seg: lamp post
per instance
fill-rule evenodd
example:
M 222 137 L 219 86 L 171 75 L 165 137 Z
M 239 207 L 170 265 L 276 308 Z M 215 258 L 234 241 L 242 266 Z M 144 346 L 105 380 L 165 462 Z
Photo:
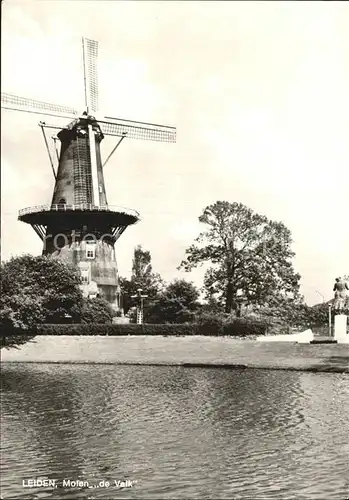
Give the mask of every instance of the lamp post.
M 328 317 L 329 325 L 329 335 L 331 338 L 332 334 L 332 318 L 331 309 L 332 305 L 330 303 L 329 305 Z
M 137 324 L 142 324 L 143 322 L 143 310 L 144 298 L 146 298 L 149 296 L 147 295 L 142 295 L 142 289 L 140 288 L 137 289 L 137 293 L 136 295 L 132 295 L 131 298 L 136 298 L 138 299 L 137 308 L 137 318 L 136 320 Z

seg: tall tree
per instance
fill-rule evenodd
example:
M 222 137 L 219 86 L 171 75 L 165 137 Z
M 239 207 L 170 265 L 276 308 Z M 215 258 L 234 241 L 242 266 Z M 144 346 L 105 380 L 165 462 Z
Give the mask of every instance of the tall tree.
M 263 304 L 273 296 L 282 294 L 297 295 L 299 290 L 299 283 L 300 275 L 294 272 L 292 261 L 294 254 L 291 248 L 291 231 L 281 222 L 271 221 L 240 203 L 231 203 L 224 201 L 219 201 L 205 208 L 198 220 L 206 226 L 206 230 L 200 233 L 193 244 L 186 251 L 186 257 L 180 266 L 188 271 L 204 263 L 210 264 L 205 274 L 204 285 L 208 296 L 214 296 L 225 302 L 225 311 L 229 313 L 237 308 L 241 297 L 249 303 L 256 303 Z
M 163 281 L 158 273 L 154 273 L 152 269 L 151 259 L 151 255 L 149 251 L 143 249 L 139 244 L 134 250 L 134 255 L 132 269 L 132 274 L 130 279 L 120 278 L 120 286 L 121 288 L 124 312 L 127 313 L 131 306 L 135 304 L 135 301 L 131 297 L 136 294 L 138 289 L 142 289 L 142 293 L 148 295 L 144 308 L 144 319 L 146 319 L 148 308 L 152 305 L 158 294 L 164 285 Z
M 159 274 L 153 272 L 152 268 L 150 251 L 143 249 L 139 244 L 134 250 L 134 256 L 133 260 L 131 281 L 133 282 L 135 287 L 144 289 L 148 294 L 157 293 L 159 289 L 164 284 Z

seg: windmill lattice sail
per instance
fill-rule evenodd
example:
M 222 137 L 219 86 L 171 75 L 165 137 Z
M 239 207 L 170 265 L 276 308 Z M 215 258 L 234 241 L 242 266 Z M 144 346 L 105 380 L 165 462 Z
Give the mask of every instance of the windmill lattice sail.
M 101 120 L 99 122 L 102 132 L 106 135 L 113 135 L 121 137 L 125 134 L 127 138 L 135 139 L 148 140 L 171 143 L 176 142 L 176 130 L 174 127 L 148 124 L 144 124 L 141 122 L 135 122 L 124 120 L 119 120 L 114 122 Z
M 17 96 L 12 94 L 6 93 L 1 93 L 1 107 L 7 109 L 53 116 L 71 118 L 78 116 L 78 111 L 71 107 L 54 104 L 49 103 L 41 101 Z
M 98 46 L 98 42 L 87 38 L 83 38 L 84 71 L 85 83 L 85 102 L 87 110 L 87 113 L 96 113 L 98 110 L 98 75 L 97 66 Z

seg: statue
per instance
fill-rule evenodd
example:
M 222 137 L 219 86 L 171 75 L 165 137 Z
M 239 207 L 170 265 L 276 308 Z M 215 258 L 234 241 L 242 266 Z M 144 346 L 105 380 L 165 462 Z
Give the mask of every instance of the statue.
M 335 292 L 334 299 L 334 307 L 335 311 L 340 312 L 347 307 L 348 303 L 348 299 L 347 292 L 349 289 L 348 283 L 343 280 L 341 279 L 343 278 L 338 277 L 335 282 L 333 290 Z

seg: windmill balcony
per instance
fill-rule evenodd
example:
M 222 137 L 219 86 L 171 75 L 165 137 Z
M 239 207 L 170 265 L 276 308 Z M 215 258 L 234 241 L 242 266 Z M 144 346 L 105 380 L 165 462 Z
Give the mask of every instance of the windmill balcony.
M 45 226 L 55 224 L 59 226 L 61 222 L 69 223 L 72 227 L 79 227 L 81 223 L 93 223 L 96 227 L 101 226 L 109 225 L 113 227 L 122 226 L 127 226 L 135 223 L 139 221 L 139 213 L 135 210 L 124 207 L 112 206 L 107 205 L 101 206 L 90 204 L 49 204 L 45 205 L 39 205 L 25 208 L 19 211 L 18 219 L 29 224 Z
M 95 211 L 110 212 L 123 213 L 135 217 L 139 218 L 139 213 L 135 210 L 124 207 L 116 206 L 111 206 L 107 205 L 99 206 L 91 204 L 76 204 L 72 205 L 64 204 L 54 204 L 50 205 L 49 204 L 45 205 L 40 205 L 29 207 L 19 210 L 19 217 L 22 217 L 28 214 L 31 214 L 43 212 L 58 211 Z

